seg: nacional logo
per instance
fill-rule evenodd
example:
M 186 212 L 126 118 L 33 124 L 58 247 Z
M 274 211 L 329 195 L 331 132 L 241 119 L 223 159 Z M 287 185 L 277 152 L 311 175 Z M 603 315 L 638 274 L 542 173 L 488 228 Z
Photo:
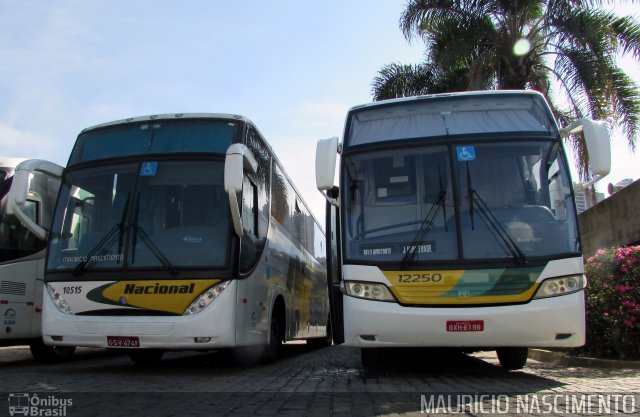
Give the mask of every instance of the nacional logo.
M 160 283 L 156 283 L 153 285 L 138 285 L 132 283 L 126 284 L 123 291 L 125 295 L 136 294 L 193 294 L 195 287 L 194 283 L 187 285 L 161 285 Z
M 131 308 L 178 314 L 182 314 L 198 296 L 211 287 L 221 282 L 221 279 L 185 279 L 159 280 L 145 280 L 117 281 L 107 282 L 92 289 L 87 295 L 87 299 L 95 303 L 120 306 L 119 308 Z

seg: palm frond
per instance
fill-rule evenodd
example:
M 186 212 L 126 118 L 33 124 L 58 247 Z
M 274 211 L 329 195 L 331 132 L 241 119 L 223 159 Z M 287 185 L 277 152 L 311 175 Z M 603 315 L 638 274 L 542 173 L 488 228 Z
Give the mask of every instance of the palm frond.
M 372 90 L 373 99 L 377 101 L 385 99 L 395 98 L 425 94 L 429 93 L 434 84 L 433 76 L 424 65 L 407 65 L 392 63 L 381 68 L 372 83 Z
M 632 54 L 635 60 L 640 60 L 640 25 L 629 16 L 613 19 L 610 25 L 612 31 L 613 31 L 620 43 L 620 52 L 623 54 Z

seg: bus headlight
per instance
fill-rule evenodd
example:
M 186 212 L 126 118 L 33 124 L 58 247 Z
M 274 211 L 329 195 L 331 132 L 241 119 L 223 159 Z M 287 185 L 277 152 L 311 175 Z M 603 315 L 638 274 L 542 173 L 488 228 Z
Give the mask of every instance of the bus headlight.
M 190 315 L 197 314 L 209 305 L 225 288 L 229 285 L 230 281 L 224 281 L 207 289 L 198 296 L 184 312 L 183 315 Z
M 59 292 L 58 292 L 50 285 L 48 284 L 46 285 L 48 293 L 53 302 L 60 311 L 66 314 L 73 314 L 73 313 L 69 305 Z
M 576 292 L 582 290 L 584 287 L 585 280 L 583 275 L 577 275 L 573 276 L 570 276 L 548 279 L 542 282 L 534 297 L 534 299 L 546 298 L 556 296 L 564 295 Z
M 347 295 L 359 298 L 380 301 L 396 302 L 396 301 L 392 294 L 386 285 L 379 283 L 365 282 L 349 281 L 345 281 L 345 290 Z

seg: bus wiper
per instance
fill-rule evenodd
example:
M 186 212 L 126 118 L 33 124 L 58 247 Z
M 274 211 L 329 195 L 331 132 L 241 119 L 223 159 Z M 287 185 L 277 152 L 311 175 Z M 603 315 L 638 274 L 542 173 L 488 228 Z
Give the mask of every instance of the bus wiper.
M 128 216 L 129 208 L 130 192 L 127 196 L 121 217 L 120 222 L 115 224 L 110 230 L 89 252 L 84 260 L 75 267 L 72 274 L 76 277 L 81 276 L 86 270 L 89 265 L 93 265 L 95 262 L 95 256 L 100 251 L 100 256 L 107 254 L 109 248 L 115 241 L 116 232 L 118 232 L 118 250 L 117 255 L 121 254 L 122 251 L 124 231 L 126 229 L 125 222 Z M 117 262 L 119 263 L 119 257 L 117 257 Z
M 526 255 L 522 251 L 504 228 L 484 201 L 474 189 L 469 189 L 470 205 L 474 199 L 477 205 L 480 216 L 480 218 L 490 231 L 494 237 L 500 244 L 501 248 L 507 253 L 511 255 L 518 263 L 523 264 L 527 263 Z
M 467 182 L 469 205 L 469 212 L 471 225 L 471 229 L 474 230 L 474 202 L 477 202 L 478 207 L 481 219 L 498 242 L 505 253 L 510 254 L 519 264 L 526 264 L 527 260 L 525 255 L 520 249 L 489 208 L 485 202 L 473 188 L 471 182 L 471 177 L 469 167 L 469 162 L 466 162 L 467 174 Z
M 133 229 L 133 233 L 131 246 L 132 250 L 131 259 L 131 263 L 135 264 L 135 255 L 138 233 L 139 233 L 142 238 L 142 242 L 148 247 L 150 251 L 173 276 L 178 275 L 178 271 L 164 254 L 159 247 L 155 244 L 144 230 L 138 223 L 140 193 L 137 194 L 134 218 L 132 225 Z
M 414 238 L 403 258 L 401 263 L 404 268 L 408 267 L 414 258 L 419 246 L 423 242 L 434 223 L 435 218 L 440 210 L 440 209 L 445 210 L 445 205 L 446 191 L 441 189 L 431 207 Z M 446 213 L 445 215 L 445 221 L 446 219 Z

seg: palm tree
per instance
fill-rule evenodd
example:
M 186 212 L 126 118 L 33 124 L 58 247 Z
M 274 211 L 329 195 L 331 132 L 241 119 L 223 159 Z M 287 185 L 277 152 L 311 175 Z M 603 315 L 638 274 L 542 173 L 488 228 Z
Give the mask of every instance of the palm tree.
M 602 2 L 585 0 L 409 0 L 400 20 L 400 27 L 409 42 L 417 36 L 426 43 L 426 63 L 417 65 L 390 64 L 383 67 L 372 83 L 372 93 L 375 100 L 429 93 L 483 89 L 533 89 L 544 93 L 561 125 L 566 125 L 569 119 L 588 117 L 607 120 L 613 125 L 620 125 L 633 151 L 640 126 L 640 95 L 638 87 L 617 65 L 615 59 L 618 54 L 631 54 L 635 60 L 640 61 L 640 25 L 630 16 L 621 17 L 596 7 Z M 570 138 L 578 159 L 582 177 L 587 178 L 587 156 L 581 135 Z

